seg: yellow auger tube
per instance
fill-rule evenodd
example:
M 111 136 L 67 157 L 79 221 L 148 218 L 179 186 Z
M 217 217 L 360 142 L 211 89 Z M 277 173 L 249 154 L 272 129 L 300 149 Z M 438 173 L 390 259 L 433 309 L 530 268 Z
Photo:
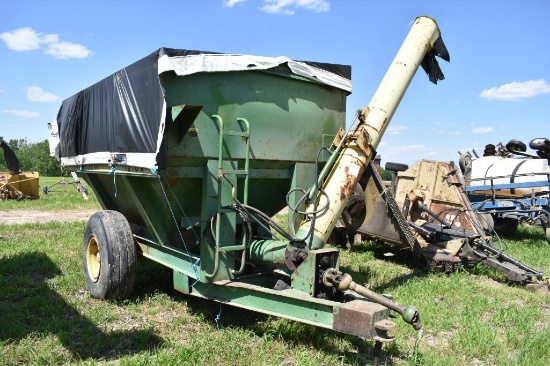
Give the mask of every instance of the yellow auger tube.
M 361 123 L 357 129 L 347 137 L 341 155 L 337 160 L 322 187 L 328 198 L 329 206 L 325 212 L 316 216 L 314 222 L 306 218 L 297 233 L 298 238 L 306 237 L 310 230 L 313 222 L 313 234 L 308 238 L 306 243 L 309 249 L 319 249 L 323 247 L 342 213 L 348 201 L 366 166 L 372 159 L 383 135 L 407 88 L 427 53 L 432 50 L 435 42 L 440 36 L 440 31 L 434 19 L 427 17 L 420 17 L 416 20 L 369 104 L 361 110 Z M 322 207 L 326 202 L 324 195 L 319 194 L 317 206 L 313 202 L 305 210 L 313 213 L 315 206 Z

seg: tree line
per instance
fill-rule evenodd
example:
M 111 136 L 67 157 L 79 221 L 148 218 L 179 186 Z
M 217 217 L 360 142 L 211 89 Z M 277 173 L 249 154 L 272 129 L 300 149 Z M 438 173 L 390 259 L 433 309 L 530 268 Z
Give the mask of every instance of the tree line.
M 56 158 L 50 156 L 49 145 L 47 139 L 43 141 L 35 143 L 30 142 L 26 139 L 10 139 L 7 144 L 15 154 L 19 161 L 20 165 L 20 169 L 24 172 L 37 172 L 42 176 L 51 176 L 53 177 L 61 175 L 60 164 Z M 0 171 L 6 171 L 8 170 L 3 151 L 0 151 Z

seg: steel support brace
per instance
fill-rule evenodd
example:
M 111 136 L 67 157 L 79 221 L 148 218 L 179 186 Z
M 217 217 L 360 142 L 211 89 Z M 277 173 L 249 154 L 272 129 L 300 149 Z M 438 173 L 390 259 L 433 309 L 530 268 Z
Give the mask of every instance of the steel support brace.
M 200 274 L 200 264 L 198 258 L 170 248 L 165 246 L 159 246 L 152 244 L 141 238 L 134 235 L 137 244 L 143 256 L 163 265 L 174 270 L 184 274 L 189 277 L 196 279 Z
M 381 305 L 356 297 L 351 301 L 343 303 L 314 298 L 302 292 L 291 289 L 283 290 L 276 290 L 238 281 L 219 281 L 207 284 L 198 282 L 191 288 L 189 294 L 195 296 L 262 313 L 292 320 L 369 339 L 383 339 L 390 342 L 392 337 L 388 336 L 387 331 L 390 327 L 388 319 L 388 309 Z

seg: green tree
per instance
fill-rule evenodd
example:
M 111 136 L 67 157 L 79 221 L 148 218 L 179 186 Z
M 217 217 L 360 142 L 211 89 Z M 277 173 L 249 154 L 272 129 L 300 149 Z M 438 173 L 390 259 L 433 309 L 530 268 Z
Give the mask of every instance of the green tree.
M 49 147 L 48 140 L 44 140 L 33 144 L 26 139 L 10 139 L 8 145 L 15 154 L 19 161 L 21 170 L 24 171 L 34 171 L 44 176 L 60 176 L 60 165 L 56 158 L 49 156 Z M 0 154 L 0 171 L 7 171 L 7 165 L 2 151 Z
M 392 178 L 392 172 L 385 169 L 381 167 L 380 170 L 380 174 L 383 180 L 391 180 Z

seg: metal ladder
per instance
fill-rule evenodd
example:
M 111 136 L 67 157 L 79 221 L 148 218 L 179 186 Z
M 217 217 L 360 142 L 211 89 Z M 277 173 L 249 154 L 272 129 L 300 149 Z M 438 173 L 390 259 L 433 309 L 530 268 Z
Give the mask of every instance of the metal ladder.
M 217 115 L 212 115 L 212 119 L 218 123 L 219 129 L 218 158 L 218 194 L 220 195 L 218 201 L 218 208 L 216 216 L 216 233 L 215 254 L 214 269 L 212 273 L 206 273 L 204 277 L 211 278 L 216 274 L 219 264 L 219 252 L 242 251 L 241 264 L 239 270 L 232 270 L 232 274 L 237 275 L 243 272 L 245 264 L 246 252 L 246 238 L 243 231 L 242 243 L 240 245 L 224 246 L 220 246 L 220 231 L 221 215 L 235 211 L 223 208 L 221 204 L 222 185 L 225 184 L 224 180 L 232 186 L 232 198 L 235 202 L 239 202 L 237 198 L 237 184 L 232 182 L 227 176 L 229 174 L 244 177 L 243 202 L 241 203 L 248 204 L 249 172 L 250 142 L 250 123 L 244 118 L 237 118 L 237 122 L 243 124 L 245 128 L 244 131 L 226 131 L 224 127 L 224 122 L 221 116 Z M 237 158 L 225 156 L 224 151 L 225 142 L 227 137 L 237 137 L 246 140 L 245 157 L 244 169 L 228 169 L 224 168 L 224 161 L 237 161 Z

